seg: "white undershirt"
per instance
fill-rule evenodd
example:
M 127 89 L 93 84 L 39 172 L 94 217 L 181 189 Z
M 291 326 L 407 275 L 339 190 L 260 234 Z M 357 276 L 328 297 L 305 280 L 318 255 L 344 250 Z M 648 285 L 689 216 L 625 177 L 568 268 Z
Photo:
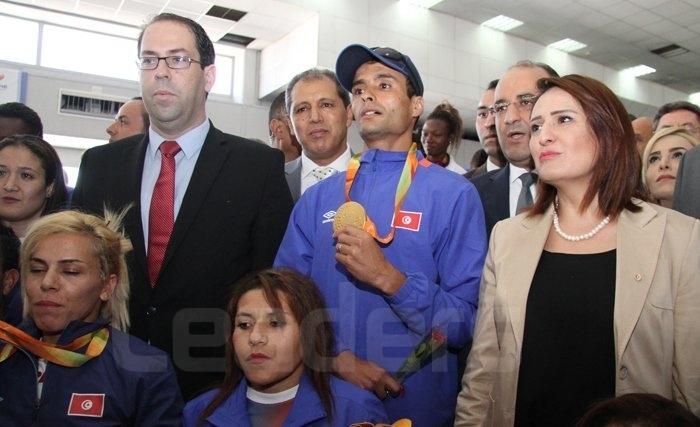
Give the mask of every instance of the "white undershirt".
M 313 170 L 321 166 L 317 164 L 306 156 L 306 152 L 302 151 L 301 158 L 301 184 L 300 193 L 302 194 L 310 187 L 318 182 L 316 178 L 312 174 Z M 347 165 L 351 157 L 350 147 L 346 145 L 346 150 L 337 158 L 327 166 L 332 168 L 339 172 L 347 170 Z
M 297 393 L 299 385 L 297 385 L 287 390 L 276 393 L 265 393 L 257 391 L 250 387 L 247 387 L 246 396 L 251 401 L 261 404 L 279 404 L 294 399 Z
M 487 172 L 500 169 L 501 167 L 497 165 L 490 160 L 490 157 L 487 157 L 486 164 L 486 168 Z
M 529 170 L 512 165 L 514 164 L 509 164 L 509 177 L 510 181 L 509 190 L 509 209 L 510 217 L 514 217 L 516 213 L 518 199 L 522 188 L 522 181 L 518 178 L 524 173 L 531 172 Z M 530 190 L 534 201 L 536 197 L 536 184 L 533 183 L 530 187 Z

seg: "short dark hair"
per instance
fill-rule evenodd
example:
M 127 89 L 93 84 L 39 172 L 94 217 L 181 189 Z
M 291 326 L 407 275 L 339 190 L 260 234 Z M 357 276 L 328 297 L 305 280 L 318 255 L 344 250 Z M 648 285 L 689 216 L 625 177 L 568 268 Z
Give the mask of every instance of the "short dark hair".
M 19 119 L 24 123 L 25 128 L 23 133 L 34 135 L 43 138 L 43 124 L 38 114 L 34 110 L 22 103 L 16 102 L 10 102 L 8 103 L 0 104 L 0 117 L 7 118 L 14 118 Z
M 147 133 L 150 126 L 150 118 L 148 112 L 145 108 L 145 104 L 144 104 L 141 109 L 142 115 L 142 120 L 144 124 L 144 133 Z M 133 101 L 141 101 L 142 103 L 143 104 L 143 98 L 140 96 L 136 96 L 131 99 Z
M 336 88 L 336 92 L 346 108 L 350 105 L 350 97 L 348 93 L 339 82 L 335 73 L 331 70 L 320 68 L 311 68 L 296 75 L 291 79 L 287 85 L 285 92 L 285 102 L 286 110 L 289 114 L 291 110 L 291 97 L 292 91 L 296 84 L 301 81 L 319 80 L 326 78 L 332 81 Z
M 51 195 L 47 198 L 45 206 L 41 216 L 58 211 L 66 206 L 67 198 L 67 192 L 63 174 L 62 164 L 56 151 L 48 142 L 36 136 L 32 135 L 21 134 L 7 137 L 0 141 L 0 151 L 8 147 L 23 147 L 30 151 L 33 155 L 37 157 L 44 171 L 45 179 L 45 186 L 47 187 L 53 184 L 53 190 Z
M 700 420 L 681 404 L 655 394 L 632 393 L 602 401 L 592 406 L 577 423 L 575 427 L 606 427 L 610 426 L 629 427 L 700 427 Z
M 636 146 L 635 135 L 625 108 L 616 95 L 601 82 L 592 78 L 573 74 L 559 78 L 546 78 L 538 80 L 538 88 L 542 94 L 553 88 L 559 88 L 574 98 L 581 106 L 587 119 L 587 123 L 597 139 L 596 156 L 594 161 L 593 172 L 586 192 L 579 207 L 582 211 L 591 204 L 597 195 L 599 208 L 603 215 L 616 217 L 624 208 L 636 213 L 641 208 L 633 203 L 632 198 L 647 199 L 641 178 L 641 161 Z M 543 214 L 554 201 L 557 192 L 554 187 L 540 180 L 537 189 L 537 198 L 529 215 Z
M 270 106 L 268 118 L 268 124 L 274 119 L 280 119 L 288 114 L 286 109 L 285 102 L 285 91 L 282 91 L 274 98 Z
M 13 269 L 19 270 L 19 255 L 20 241 L 9 227 L 4 226 L 0 224 L 0 264 L 2 268 L 1 274 Z M 5 320 L 5 296 L 0 288 L 0 320 Z M 0 279 L 3 279 L 2 275 L 0 275 Z
M 19 255 L 20 241 L 14 233 L 11 228 L 0 225 L 0 264 L 2 267 L 2 272 L 12 269 L 19 269 Z
M 653 130 L 656 131 L 660 120 L 663 115 L 676 111 L 682 110 L 686 110 L 692 112 L 696 115 L 698 122 L 700 122 L 700 108 L 696 104 L 686 101 L 675 101 L 662 105 L 657 112 L 653 119 Z
M 517 62 L 512 66 L 508 69 L 517 68 L 539 68 L 545 71 L 549 77 L 560 77 L 559 75 L 552 67 L 545 63 L 539 62 L 535 62 L 527 59 L 525 60 L 521 60 Z
M 186 26 L 192 33 L 195 39 L 195 43 L 200 57 L 201 67 L 203 68 L 215 63 L 215 53 L 213 43 L 201 25 L 191 19 L 172 13 L 162 13 L 152 18 L 142 29 L 137 41 L 137 54 L 140 55 L 140 51 L 143 35 L 146 29 L 152 24 L 159 22 L 170 21 L 179 23 Z
M 495 79 L 495 80 L 490 81 L 486 89 L 487 90 L 495 90 L 496 87 L 499 81 L 499 79 Z

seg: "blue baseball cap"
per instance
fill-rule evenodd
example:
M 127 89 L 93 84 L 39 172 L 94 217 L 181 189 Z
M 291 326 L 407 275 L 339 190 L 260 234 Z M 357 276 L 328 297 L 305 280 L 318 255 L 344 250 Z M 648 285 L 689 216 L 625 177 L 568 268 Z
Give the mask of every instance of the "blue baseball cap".
M 371 48 L 358 44 L 352 44 L 343 49 L 339 55 L 336 64 L 336 74 L 340 84 L 347 90 L 351 92 L 356 71 L 365 63 L 371 61 L 377 61 L 394 70 L 404 75 L 414 88 L 416 95 L 422 96 L 424 91 L 423 83 L 419 73 L 410 58 L 394 49 L 389 47 L 375 47 Z

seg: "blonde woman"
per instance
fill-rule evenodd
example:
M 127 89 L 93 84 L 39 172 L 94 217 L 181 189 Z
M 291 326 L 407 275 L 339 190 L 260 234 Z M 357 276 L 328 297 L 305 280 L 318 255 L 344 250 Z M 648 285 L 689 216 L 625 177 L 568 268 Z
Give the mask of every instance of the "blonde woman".
M 20 260 L 25 321 L 16 329 L 0 321 L 0 425 L 110 425 L 135 426 L 139 425 L 160 426 L 179 425 L 182 402 L 174 371 L 165 353 L 123 332 L 128 326 L 128 310 L 129 280 L 124 254 L 131 249 L 131 243 L 120 231 L 121 216 L 108 215 L 106 220 L 72 210 L 44 216 L 32 225 L 21 249 Z
M 642 179 L 650 194 L 650 198 L 652 202 L 668 208 L 672 208 L 674 191 L 679 164 L 686 151 L 700 144 L 700 141 L 683 127 L 672 127 L 661 129 L 653 135 L 647 144 L 643 153 Z

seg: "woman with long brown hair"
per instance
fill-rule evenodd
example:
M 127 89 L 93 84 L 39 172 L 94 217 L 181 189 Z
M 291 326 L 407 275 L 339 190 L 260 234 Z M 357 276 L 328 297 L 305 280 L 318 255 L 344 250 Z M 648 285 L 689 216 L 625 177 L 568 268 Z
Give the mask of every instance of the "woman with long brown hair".
M 592 402 L 633 392 L 655 393 L 678 402 L 696 413 L 700 413 L 700 359 L 696 355 L 700 341 L 700 222 L 665 208 L 646 203 L 633 131 L 624 107 L 610 89 L 597 80 L 577 75 L 539 80 L 538 87 L 541 93 L 532 110 L 530 148 L 539 176 L 537 199 L 531 210 L 495 225 L 483 275 L 475 336 L 457 406 L 457 425 L 529 426 L 534 425 L 571 426 Z
M 330 363 L 333 349 L 334 337 L 322 296 L 312 281 L 291 270 L 281 269 L 269 269 L 251 275 L 236 283 L 227 310 L 232 326 L 227 347 L 227 369 L 223 385 L 190 401 L 184 411 L 184 426 L 228 426 L 232 425 L 257 427 L 296 426 L 347 426 L 353 423 L 366 421 L 379 422 L 388 418 L 380 401 L 371 393 L 332 376 Z

